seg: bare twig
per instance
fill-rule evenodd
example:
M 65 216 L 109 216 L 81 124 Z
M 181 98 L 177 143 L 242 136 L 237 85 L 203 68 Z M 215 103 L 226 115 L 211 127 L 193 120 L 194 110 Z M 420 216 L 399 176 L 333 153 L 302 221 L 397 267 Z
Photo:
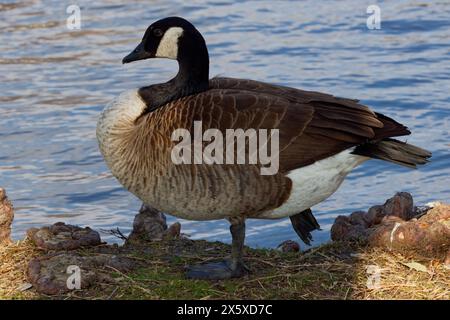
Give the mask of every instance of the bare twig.
M 114 236 L 122 240 L 127 241 L 128 239 L 128 237 L 123 234 L 118 227 L 116 229 L 112 229 L 108 230 L 104 229 L 100 229 L 100 232 Z

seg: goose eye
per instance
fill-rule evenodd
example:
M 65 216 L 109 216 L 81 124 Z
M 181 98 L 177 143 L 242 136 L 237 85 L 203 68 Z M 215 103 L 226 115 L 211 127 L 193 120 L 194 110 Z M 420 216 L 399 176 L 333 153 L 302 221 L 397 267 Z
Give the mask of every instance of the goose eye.
M 164 34 L 163 33 L 161 29 L 155 29 L 153 32 L 153 33 L 156 37 L 160 37 Z

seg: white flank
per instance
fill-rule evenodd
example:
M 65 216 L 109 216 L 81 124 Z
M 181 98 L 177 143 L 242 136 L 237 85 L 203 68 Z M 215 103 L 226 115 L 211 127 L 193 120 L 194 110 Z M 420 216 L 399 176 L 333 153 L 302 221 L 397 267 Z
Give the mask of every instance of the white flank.
M 183 29 L 180 27 L 172 27 L 165 32 L 160 42 L 155 56 L 162 58 L 177 59 L 178 53 L 178 40 L 183 33 Z
M 290 196 L 287 201 L 278 208 L 265 212 L 256 218 L 275 219 L 290 216 L 301 212 L 323 201 L 335 192 L 349 172 L 357 166 L 370 158 L 352 154 L 353 148 L 343 151 L 333 156 L 323 159 L 312 164 L 289 172 L 287 176 L 292 180 L 292 188 Z

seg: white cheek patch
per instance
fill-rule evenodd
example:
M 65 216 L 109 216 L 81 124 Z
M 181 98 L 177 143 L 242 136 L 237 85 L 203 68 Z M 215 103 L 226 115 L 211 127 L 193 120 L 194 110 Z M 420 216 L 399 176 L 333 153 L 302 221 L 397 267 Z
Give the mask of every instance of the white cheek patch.
M 176 60 L 178 55 L 178 41 L 183 33 L 183 29 L 180 27 L 172 27 L 166 31 L 161 40 L 158 47 L 155 55 L 156 57 L 174 59 Z

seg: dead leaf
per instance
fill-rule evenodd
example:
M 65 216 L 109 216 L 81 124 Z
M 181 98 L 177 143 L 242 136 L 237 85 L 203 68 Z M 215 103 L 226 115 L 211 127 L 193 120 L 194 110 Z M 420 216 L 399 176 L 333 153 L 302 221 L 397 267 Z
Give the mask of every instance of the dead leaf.
M 31 283 L 25 283 L 21 285 L 16 289 L 22 292 L 27 290 L 33 287 Z
M 410 268 L 411 269 L 421 272 L 429 273 L 428 268 L 424 265 L 420 263 L 416 262 L 410 262 L 408 263 L 401 263 L 404 265 Z

